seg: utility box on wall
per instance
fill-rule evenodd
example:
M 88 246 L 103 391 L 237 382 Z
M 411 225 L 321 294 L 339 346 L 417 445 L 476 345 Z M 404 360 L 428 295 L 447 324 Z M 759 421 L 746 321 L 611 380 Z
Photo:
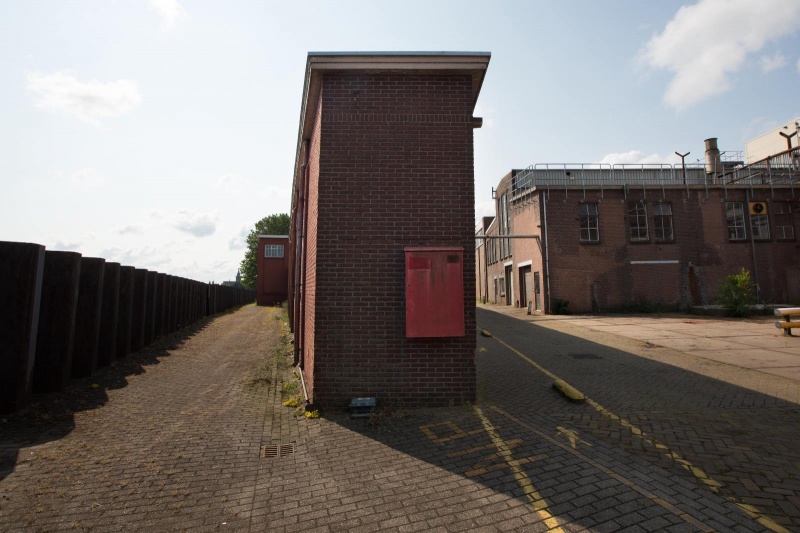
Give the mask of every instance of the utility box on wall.
M 405 247 L 406 309 L 406 337 L 413 338 L 446 337 L 463 337 L 465 333 L 463 271 L 463 247 Z

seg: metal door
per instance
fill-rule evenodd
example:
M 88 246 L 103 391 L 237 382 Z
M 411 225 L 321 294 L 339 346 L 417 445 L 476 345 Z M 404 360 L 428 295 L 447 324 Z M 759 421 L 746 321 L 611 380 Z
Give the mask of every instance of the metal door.
M 512 266 L 506 266 L 505 269 L 505 285 L 506 305 L 512 305 L 513 300 L 512 287 Z
M 522 306 L 527 308 L 528 302 L 532 302 L 533 298 L 532 299 L 533 287 L 531 277 L 531 271 L 530 266 L 524 270 L 523 281 L 523 290 L 522 290 L 524 301 Z
M 540 273 L 535 271 L 534 276 L 534 282 L 533 286 L 535 299 L 534 298 L 535 306 L 535 310 L 541 310 L 541 296 L 540 277 Z

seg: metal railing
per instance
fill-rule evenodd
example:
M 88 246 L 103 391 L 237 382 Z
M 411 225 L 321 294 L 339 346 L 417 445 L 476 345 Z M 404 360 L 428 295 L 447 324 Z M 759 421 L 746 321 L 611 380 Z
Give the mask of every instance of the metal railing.
M 663 193 L 666 188 L 683 187 L 688 192 L 690 186 L 701 186 L 708 190 L 709 186 L 721 186 L 727 190 L 727 186 L 789 185 L 794 195 L 794 186 L 800 186 L 800 146 L 769 157 L 749 165 L 728 165 L 718 173 L 708 172 L 704 164 L 671 165 L 667 164 L 619 164 L 579 163 L 542 163 L 533 165 L 517 172 L 508 183 L 507 190 L 513 207 L 525 203 L 533 189 L 563 189 L 568 196 L 570 190 L 581 189 L 584 195 L 587 189 L 600 190 L 602 196 L 604 188 L 622 188 L 626 191 L 641 187 L 645 195 L 648 188 L 660 187 Z

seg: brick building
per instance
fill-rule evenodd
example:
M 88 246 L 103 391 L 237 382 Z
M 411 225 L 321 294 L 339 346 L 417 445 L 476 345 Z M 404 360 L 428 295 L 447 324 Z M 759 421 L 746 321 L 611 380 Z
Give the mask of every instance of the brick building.
M 285 235 L 259 235 L 258 240 L 257 283 L 256 299 L 259 306 L 275 305 L 286 301 L 288 297 L 289 269 L 289 258 L 288 249 L 289 237 Z
M 290 312 L 295 339 L 295 362 L 301 367 L 305 390 L 311 403 L 328 407 L 344 407 L 355 397 L 374 396 L 382 403 L 409 406 L 442 406 L 475 399 L 474 332 L 474 200 L 473 129 L 481 124 L 472 114 L 491 55 L 483 53 L 310 53 L 307 62 L 296 157 L 291 215 Z M 443 299 L 418 294 L 407 301 L 407 294 L 419 289 L 419 275 L 444 276 L 444 283 L 431 285 L 429 289 L 456 291 Z M 434 329 L 415 329 L 426 315 Z
M 715 303 L 720 280 L 746 267 L 757 283 L 760 303 L 800 303 L 800 246 L 796 237 L 800 223 L 800 170 L 793 164 L 800 148 L 788 150 L 750 165 L 720 162 L 715 138 L 707 140 L 707 164 L 693 167 L 662 165 L 536 165 L 507 174 L 496 189 L 497 217 L 483 222 L 477 233 L 496 237 L 476 240 L 476 298 L 491 303 L 530 307 L 533 312 L 554 313 L 567 302 L 570 311 L 586 312 L 644 308 L 655 305 L 677 308 Z M 503 235 L 529 235 L 524 238 L 503 238 Z

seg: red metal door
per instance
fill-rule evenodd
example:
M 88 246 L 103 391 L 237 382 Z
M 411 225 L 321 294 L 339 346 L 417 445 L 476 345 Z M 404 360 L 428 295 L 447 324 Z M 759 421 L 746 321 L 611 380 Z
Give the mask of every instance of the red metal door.
M 463 257 L 463 247 L 406 247 L 405 252 L 406 296 L 406 337 L 452 337 L 465 335 L 464 312 Z

